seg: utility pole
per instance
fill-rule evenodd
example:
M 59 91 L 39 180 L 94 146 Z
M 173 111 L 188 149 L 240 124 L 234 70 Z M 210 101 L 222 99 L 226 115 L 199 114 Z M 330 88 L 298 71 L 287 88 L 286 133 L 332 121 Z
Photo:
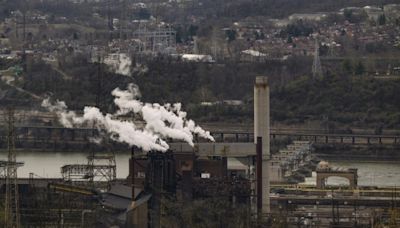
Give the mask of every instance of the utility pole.
M 15 37 L 18 41 L 19 36 L 19 32 L 18 31 L 19 27 L 18 22 L 18 15 L 17 14 L 13 15 L 15 16 Z
M 20 228 L 19 199 L 17 177 L 17 166 L 15 148 L 15 144 L 14 113 L 13 109 L 9 108 L 8 111 L 8 116 L 7 120 L 8 124 L 8 134 L 7 138 L 8 144 L 8 156 L 6 172 L 6 189 L 5 212 L 5 228 Z
M 126 21 L 126 11 L 127 5 L 126 0 L 122 0 L 120 9 L 120 13 L 119 30 L 120 34 L 119 35 L 119 39 L 122 40 L 123 40 L 124 35 L 127 34 L 124 32 L 129 31 L 125 28 L 127 28 Z
M 26 16 L 27 10 L 25 9 L 24 8 L 22 14 L 23 18 L 23 41 L 25 45 L 26 37 Z
M 96 82 L 97 80 L 96 91 L 96 101 L 95 99 L 96 107 L 98 107 L 100 110 L 102 107 L 103 101 L 102 97 L 103 81 L 103 73 L 102 69 L 103 57 L 99 52 L 98 58 L 98 62 L 97 77 Z
M 26 15 L 30 8 L 29 5 L 28 1 L 24 0 L 23 2 L 22 13 L 22 52 L 22 63 L 23 71 L 26 72 L 27 72 L 27 61 L 26 50 L 27 46 L 26 33 Z
M 211 43 L 212 50 L 212 54 L 215 61 L 217 61 L 217 36 L 216 32 L 217 34 L 217 29 L 215 28 L 213 29 L 212 40 L 212 45 Z
M 108 30 L 111 31 L 113 30 L 113 25 L 111 13 L 111 0 L 108 0 L 107 3 L 107 16 Z

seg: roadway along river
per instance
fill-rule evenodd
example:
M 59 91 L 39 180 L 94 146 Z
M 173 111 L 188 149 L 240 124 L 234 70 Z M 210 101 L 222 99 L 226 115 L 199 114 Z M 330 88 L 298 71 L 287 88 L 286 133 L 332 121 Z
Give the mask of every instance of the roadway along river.
M 17 161 L 21 161 L 26 162 L 24 166 L 18 169 L 18 177 L 28 177 L 30 172 L 32 172 L 38 176 L 52 178 L 61 177 L 60 167 L 67 164 L 87 164 L 87 159 L 86 158 L 87 154 L 74 152 L 52 152 L 19 152 L 17 155 Z M 368 186 L 366 185 L 381 186 L 400 186 L 400 162 L 376 161 L 378 162 L 364 161 L 330 161 L 331 165 L 336 167 L 351 168 L 358 168 L 359 182 L 358 180 L 359 185 Z M 125 178 L 128 174 L 128 161 L 131 153 L 116 153 L 117 173 L 117 178 Z M 337 185 L 346 184 L 346 179 L 332 177 L 328 179 L 328 184 L 335 184 Z M 306 179 L 305 183 L 310 184 L 315 184 L 315 173 L 313 173 L 313 177 Z M 2 152 L 0 155 L 0 160 L 6 160 L 6 152 Z

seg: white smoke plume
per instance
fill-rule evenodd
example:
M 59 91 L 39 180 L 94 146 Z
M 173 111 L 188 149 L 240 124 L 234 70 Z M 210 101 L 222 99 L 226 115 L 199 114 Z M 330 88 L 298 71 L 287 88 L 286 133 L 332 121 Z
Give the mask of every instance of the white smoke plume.
M 117 73 L 128 76 L 131 74 L 131 69 L 132 61 L 130 57 L 128 55 L 124 54 L 120 54 L 118 67 L 116 73 Z
M 104 59 L 103 62 L 103 63 L 107 65 L 116 73 L 127 76 L 130 76 L 131 74 L 132 61 L 130 57 L 127 54 L 123 53 L 113 53 L 115 54 L 111 54 Z
M 59 120 L 62 125 L 69 128 L 83 126 L 95 126 L 100 130 L 107 132 L 113 140 L 126 143 L 131 146 L 135 145 L 141 148 L 145 151 L 155 150 L 160 151 L 166 151 L 169 147 L 164 139 L 169 138 L 183 140 L 193 146 L 193 135 L 196 134 L 201 137 L 214 141 L 209 132 L 196 125 L 194 121 L 186 118 L 186 112 L 182 111 L 180 103 L 162 105 L 155 103 L 144 103 L 139 100 L 140 94 L 138 87 L 133 84 L 129 84 L 127 90 L 122 90 L 117 88 L 112 91 L 112 95 L 115 97 L 114 102 L 119 109 L 113 114 L 108 113 L 104 114 L 96 107 L 85 107 L 83 111 L 83 115 L 77 115 L 74 111 L 69 111 L 64 101 L 58 101 L 51 103 L 49 98 L 42 101 L 42 106 L 57 114 Z M 140 117 L 145 123 L 144 127 L 140 127 L 136 126 L 133 120 L 122 120 L 118 117 L 130 113 L 134 113 L 136 117 Z

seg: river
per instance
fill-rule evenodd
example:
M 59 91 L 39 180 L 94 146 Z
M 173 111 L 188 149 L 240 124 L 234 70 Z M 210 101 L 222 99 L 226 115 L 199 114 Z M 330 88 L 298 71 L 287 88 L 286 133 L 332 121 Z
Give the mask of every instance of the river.
M 37 176 L 49 178 L 56 178 L 61 177 L 60 167 L 67 164 L 87 164 L 86 154 L 81 152 L 17 152 L 17 161 L 22 161 L 26 164 L 18 169 L 18 177 L 28 177 L 30 172 L 32 172 Z M 358 184 L 362 186 L 400 186 L 400 162 L 376 161 L 329 161 L 330 165 L 335 167 L 352 168 L 357 168 L 359 177 Z M 117 172 L 117 178 L 125 178 L 128 174 L 128 164 L 130 152 L 116 154 Z M 337 185 L 346 184 L 346 179 L 340 178 L 332 177 L 328 179 L 328 184 Z M 312 177 L 306 179 L 305 184 L 315 184 L 315 171 Z M 0 155 L 1 160 L 6 159 L 6 152 L 2 152 Z
M 29 177 L 29 173 L 33 172 L 37 177 L 53 178 L 57 178 L 61 177 L 61 172 L 60 170 L 61 166 L 69 164 L 87 164 L 87 159 L 88 153 L 78 152 L 18 152 L 17 155 L 17 160 L 25 163 L 23 167 L 18 168 L 18 177 Z M 117 178 L 124 178 L 128 175 L 130 152 L 120 153 L 116 154 L 117 172 Z M 5 151 L 0 154 L 0 160 L 5 160 L 7 156 Z
M 329 161 L 329 163 L 332 167 L 353 168 L 358 168 L 358 186 L 400 186 L 400 161 L 350 161 L 336 160 L 338 161 Z M 349 183 L 346 179 L 338 177 L 329 177 L 328 180 L 328 185 L 346 185 Z M 316 174 L 314 171 L 311 178 L 306 178 L 305 184 L 315 185 L 316 179 Z

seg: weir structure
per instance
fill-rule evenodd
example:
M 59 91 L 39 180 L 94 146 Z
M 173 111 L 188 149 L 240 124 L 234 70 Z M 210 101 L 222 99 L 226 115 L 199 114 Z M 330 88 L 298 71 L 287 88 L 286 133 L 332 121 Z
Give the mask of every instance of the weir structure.
M 257 76 L 254 87 L 254 133 L 255 143 L 259 145 L 257 145 L 257 196 L 258 213 L 266 214 L 270 212 L 270 183 L 269 179 L 270 159 L 270 108 L 269 91 L 268 78 L 263 76 Z

